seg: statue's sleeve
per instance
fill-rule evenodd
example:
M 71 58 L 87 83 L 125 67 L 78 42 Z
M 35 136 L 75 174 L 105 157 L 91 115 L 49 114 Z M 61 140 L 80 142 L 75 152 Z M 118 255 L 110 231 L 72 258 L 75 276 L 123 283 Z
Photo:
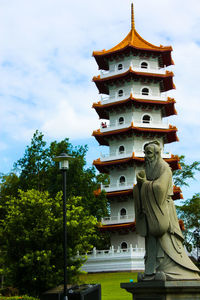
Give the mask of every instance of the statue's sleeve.
M 140 190 L 138 186 L 139 185 L 135 185 L 133 191 L 133 195 L 135 210 L 135 214 L 136 228 L 136 232 L 141 236 L 145 237 L 147 234 L 147 223 L 145 215 L 142 209 L 142 204 L 140 194 Z
M 171 170 L 169 168 L 165 168 L 158 179 L 153 181 L 147 181 L 143 183 L 141 190 L 141 198 L 143 210 L 144 214 L 145 213 L 148 225 L 149 232 L 154 236 L 158 237 L 163 235 L 168 230 L 170 221 L 169 220 L 169 216 L 168 205 L 167 200 L 172 180 Z

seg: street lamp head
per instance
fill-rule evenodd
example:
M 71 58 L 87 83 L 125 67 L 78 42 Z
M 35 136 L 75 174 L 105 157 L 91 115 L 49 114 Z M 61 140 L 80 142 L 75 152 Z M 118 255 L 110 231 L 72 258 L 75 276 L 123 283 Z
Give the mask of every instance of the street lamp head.
M 73 158 L 65 153 L 61 153 L 60 155 L 52 159 L 54 160 L 52 161 L 59 162 L 59 169 L 61 170 L 65 170 L 69 168 L 69 160 Z

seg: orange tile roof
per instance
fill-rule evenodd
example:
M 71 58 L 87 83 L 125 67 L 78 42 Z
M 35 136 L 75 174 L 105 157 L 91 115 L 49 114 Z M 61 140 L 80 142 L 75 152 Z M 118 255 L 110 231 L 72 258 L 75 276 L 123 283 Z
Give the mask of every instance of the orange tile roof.
M 129 98 L 120 101 L 110 102 L 112 103 L 102 104 L 100 101 L 96 103 L 93 103 L 92 108 L 94 108 L 101 119 L 109 119 L 108 109 L 113 109 L 113 107 L 120 106 L 120 107 L 128 103 L 132 103 L 142 105 L 146 104 L 152 106 L 158 106 L 163 108 L 163 117 L 167 117 L 173 115 L 177 115 L 177 112 L 175 108 L 175 104 L 176 102 L 174 98 L 172 98 L 168 97 L 166 101 L 164 100 L 153 100 L 139 99 L 135 99 L 131 94 Z
M 97 168 L 99 172 L 105 173 L 109 173 L 108 169 L 106 168 L 111 167 L 114 165 L 120 165 L 125 163 L 129 163 L 134 161 L 142 163 L 144 163 L 144 157 L 136 157 L 134 153 L 134 151 L 131 156 L 126 158 L 115 160 L 103 161 L 99 158 L 93 161 L 93 165 Z M 164 159 L 170 166 L 172 169 L 173 170 L 181 169 L 181 167 L 179 163 L 179 158 L 177 155 L 173 155 L 172 153 L 171 158 L 168 158 Z
M 133 121 L 129 127 L 105 132 L 101 132 L 100 129 L 93 131 L 92 135 L 94 136 L 101 146 L 102 145 L 109 146 L 108 138 L 111 136 L 116 136 L 119 134 L 128 134 L 132 132 L 138 134 L 149 134 L 157 134 L 162 135 L 165 139 L 164 143 L 170 143 L 175 141 L 179 141 L 179 140 L 176 134 L 177 130 L 177 128 L 175 126 L 169 125 L 169 128 L 167 129 L 150 128 L 138 127 L 134 126 Z
M 133 189 L 129 189 L 127 190 L 118 191 L 108 192 L 107 191 L 106 196 L 108 199 L 114 197 L 114 198 L 120 196 L 118 197 L 131 195 L 133 194 Z M 183 197 L 182 192 L 180 187 L 174 186 L 173 187 L 173 191 L 174 195 L 172 197 L 173 200 L 183 199 Z M 101 193 L 101 189 L 99 189 L 93 193 L 95 193 L 95 196 L 97 196 Z
M 100 227 L 99 227 L 101 231 L 117 230 L 122 229 L 130 229 L 135 230 L 135 226 L 136 222 L 135 221 L 133 222 L 127 223 L 108 225 L 100 225 Z
M 163 54 L 164 54 L 163 59 L 165 64 L 168 65 L 173 64 L 173 60 L 171 59 L 171 55 L 172 47 L 170 46 L 166 46 L 164 47 L 163 45 L 157 46 L 152 44 L 148 42 L 139 35 L 135 28 L 135 24 L 133 14 L 133 6 L 132 9 L 132 16 L 131 29 L 127 36 L 119 43 L 115 46 L 108 50 L 96 51 L 93 52 L 93 55 L 97 61 L 98 65 L 100 62 L 100 67 L 104 65 L 106 63 L 99 60 L 99 57 L 111 54 L 117 53 L 120 51 L 122 52 L 129 47 L 140 50 L 143 50 L 157 52 Z
M 144 78 L 148 78 L 148 80 L 156 80 L 156 79 L 162 84 L 161 89 L 162 92 L 167 91 L 176 88 L 173 82 L 173 78 L 174 74 L 170 71 L 166 71 L 165 74 L 150 73 L 146 72 L 134 71 L 131 66 L 128 70 L 123 73 L 122 73 L 107 77 L 101 77 L 100 75 L 96 76 L 93 77 L 93 80 L 97 87 L 99 91 L 99 93 L 108 94 L 109 94 L 109 90 L 108 85 L 110 83 L 116 83 L 121 81 L 122 80 L 128 80 L 137 78 L 140 79 Z

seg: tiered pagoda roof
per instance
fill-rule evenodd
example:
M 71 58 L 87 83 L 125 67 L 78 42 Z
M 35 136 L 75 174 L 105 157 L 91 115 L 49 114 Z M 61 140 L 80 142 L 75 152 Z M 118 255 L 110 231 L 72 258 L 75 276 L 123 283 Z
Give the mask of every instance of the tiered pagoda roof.
M 93 131 L 93 135 L 99 143 L 101 145 L 109 146 L 108 139 L 113 138 L 117 138 L 118 135 L 122 136 L 124 135 L 131 136 L 131 134 L 134 134 L 138 136 L 151 137 L 149 138 L 162 137 L 164 138 L 164 143 L 169 143 L 173 142 L 178 141 L 178 138 L 176 134 L 177 130 L 178 129 L 174 126 L 170 125 L 168 129 L 157 128 L 153 128 L 149 127 L 150 128 L 138 127 L 134 126 L 133 121 L 129 127 L 120 129 L 103 132 L 100 131 L 100 129 Z
M 106 198 L 110 200 L 118 198 L 125 199 L 125 197 L 128 197 L 133 194 L 133 188 L 128 188 L 130 189 L 117 191 L 110 192 L 106 192 Z M 174 186 L 173 187 L 173 193 L 174 193 L 172 197 L 173 200 L 183 199 L 183 197 L 182 192 L 180 187 Z M 97 198 L 100 193 L 101 193 L 101 189 L 99 189 L 94 192 L 94 193 Z
M 137 108 L 141 108 L 139 107 L 146 108 L 148 105 L 148 108 L 153 109 L 157 109 L 161 108 L 163 117 L 166 117 L 177 114 L 175 107 L 176 100 L 173 98 L 168 97 L 166 101 L 150 100 L 142 99 L 138 99 L 134 98 L 131 93 L 129 98 L 122 100 L 104 104 L 99 101 L 98 103 L 94 103 L 92 107 L 94 108 L 99 116 L 100 119 L 109 119 L 109 111 L 113 110 L 113 108 L 120 108 L 124 106 L 130 107 L 128 106 L 133 105 Z
M 93 161 L 93 165 L 96 167 L 99 172 L 104 173 L 109 173 L 109 170 L 113 167 L 121 166 L 127 164 L 135 163 L 140 165 L 144 163 L 144 157 L 139 157 L 135 156 L 134 151 L 131 156 L 126 158 L 111 160 L 103 161 L 99 158 Z M 170 166 L 172 170 L 176 170 L 181 169 L 181 167 L 179 163 L 179 157 L 176 155 L 171 155 L 171 157 L 170 158 L 166 158 L 164 159 Z
M 174 76 L 173 72 L 168 71 L 167 70 L 165 74 L 158 74 L 154 73 L 144 72 L 134 71 L 131 66 L 126 72 L 106 77 L 101 77 L 100 75 L 96 76 L 93 77 L 93 81 L 94 81 L 99 91 L 99 93 L 105 94 L 109 94 L 108 84 L 110 86 L 114 84 L 119 84 L 124 82 L 125 81 L 131 81 L 129 80 L 137 81 L 141 81 L 144 83 L 159 82 L 160 84 L 160 88 L 161 92 L 164 92 L 175 88 L 175 86 L 173 82 L 173 76 Z
M 159 58 L 160 67 L 167 66 L 174 64 L 171 55 L 172 47 L 170 46 L 165 47 L 161 45 L 160 46 L 156 46 L 148 42 L 141 37 L 138 33 L 135 28 L 134 16 L 133 11 L 133 4 L 132 7 L 131 29 L 127 36 L 118 44 L 112 48 L 108 50 L 96 51 L 93 52 L 93 55 L 100 69 L 109 70 L 108 60 L 116 58 L 123 55 L 128 55 L 132 52 L 134 56 L 139 54 L 141 57 L 158 56 Z
M 135 231 L 136 227 L 136 223 L 134 220 L 133 222 L 120 224 L 106 225 L 99 225 L 100 231 L 105 232 L 105 231 L 109 232 L 113 232 L 117 231 L 123 233 L 125 233 L 131 231 Z M 181 230 L 183 231 L 185 230 L 184 223 L 182 220 L 179 220 L 179 225 Z

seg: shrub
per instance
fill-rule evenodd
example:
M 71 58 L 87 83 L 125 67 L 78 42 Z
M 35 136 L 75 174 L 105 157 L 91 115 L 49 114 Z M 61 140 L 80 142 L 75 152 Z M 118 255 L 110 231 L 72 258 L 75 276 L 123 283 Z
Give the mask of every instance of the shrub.
M 0 300 L 38 300 L 40 299 L 36 298 L 24 295 L 25 296 L 16 296 L 8 297 L 0 296 Z

